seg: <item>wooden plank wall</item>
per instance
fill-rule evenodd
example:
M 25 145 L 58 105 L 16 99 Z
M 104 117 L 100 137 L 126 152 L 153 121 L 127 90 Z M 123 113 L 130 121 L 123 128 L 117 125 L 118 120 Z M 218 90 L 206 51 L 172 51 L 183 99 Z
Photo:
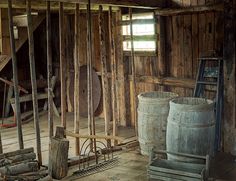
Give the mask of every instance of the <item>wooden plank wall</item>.
M 1 31 L 0 38 L 1 44 L 0 42 L 1 46 L 0 44 L 1 49 L 0 52 L 3 54 L 8 55 L 12 52 L 10 50 L 10 46 L 9 29 L 8 18 L 8 14 L 7 9 L 1 9 L 0 12 L 1 16 L 0 14 L 1 21 L 0 30 L 1 28 L 0 32 Z
M 65 55 L 67 60 L 67 90 L 69 97 L 67 97 L 67 106 L 69 112 L 73 112 L 73 103 L 74 99 L 73 96 L 69 90 L 73 90 L 74 82 L 74 58 L 73 54 L 74 46 L 74 14 L 65 14 L 65 20 L 64 18 L 65 25 L 66 47 L 66 51 Z M 98 11 L 92 11 L 92 29 L 93 51 L 93 67 L 97 72 L 101 72 L 100 49 L 99 31 L 98 16 Z M 79 47 L 79 55 L 80 65 L 82 66 L 87 64 L 87 52 L 86 54 L 87 46 L 87 26 L 86 13 L 82 10 L 80 14 L 79 29 L 81 36 L 79 42 L 80 42 Z M 53 13 L 52 18 L 52 31 L 54 32 L 52 35 L 53 42 L 52 43 L 53 60 L 54 70 L 54 74 L 59 77 L 59 57 L 58 46 L 59 42 L 58 37 L 58 15 Z M 108 13 L 104 11 L 105 30 L 108 35 Z M 108 72 L 111 72 L 111 67 L 109 51 L 108 50 L 107 58 Z M 106 45 L 106 49 L 109 50 L 109 40 L 107 36 Z M 100 106 L 98 112 L 101 113 L 100 109 L 102 109 L 102 102 Z M 57 95 L 61 94 L 57 90 Z
M 158 75 L 157 70 L 157 56 L 153 55 L 147 56 L 143 56 L 135 55 L 135 64 L 136 74 L 137 76 L 141 75 L 148 76 L 156 76 Z M 125 75 L 126 81 L 125 87 L 126 91 L 126 109 L 127 109 L 126 113 L 126 117 L 127 125 L 134 126 L 134 120 L 132 117 L 131 111 L 135 110 L 132 104 L 132 88 L 131 84 L 127 75 L 131 75 L 131 57 L 126 55 L 124 55 L 124 65 L 125 71 L 126 77 Z M 136 96 L 143 92 L 156 91 L 160 90 L 158 85 L 140 82 L 137 82 L 136 87 L 136 91 L 137 95 Z
M 218 52 L 222 55 L 223 39 L 223 14 L 218 12 L 210 12 L 204 13 L 183 15 L 179 15 L 167 17 L 167 24 L 166 22 L 167 30 L 166 37 L 167 49 L 166 53 L 167 57 L 166 61 L 168 62 L 169 76 L 181 78 L 191 78 L 195 79 L 199 63 L 197 59 L 202 55 L 209 52 L 214 50 Z M 204 5 L 208 3 L 214 3 L 216 0 L 198 0 L 183 0 L 179 1 L 171 0 L 168 5 L 170 7 L 186 7 L 200 5 Z M 176 88 L 171 88 L 171 90 L 177 92 L 181 96 L 191 96 L 194 91 L 190 89 Z M 214 98 L 214 93 L 208 93 L 207 97 Z

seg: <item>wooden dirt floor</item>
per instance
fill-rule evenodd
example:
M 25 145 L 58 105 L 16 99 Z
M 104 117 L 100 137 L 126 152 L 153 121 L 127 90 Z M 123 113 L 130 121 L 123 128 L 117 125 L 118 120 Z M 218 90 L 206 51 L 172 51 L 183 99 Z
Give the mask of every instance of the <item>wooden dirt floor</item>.
M 98 181 L 148 181 L 146 167 L 148 163 L 148 157 L 140 155 L 138 148 L 133 148 L 131 149 L 125 150 L 118 152 L 114 154 L 118 161 L 114 166 L 104 171 L 85 176 L 86 177 L 80 177 L 76 175 L 72 175 L 74 171 L 76 171 L 80 168 L 77 166 L 71 167 L 68 176 L 62 180 Z M 222 180 L 236 181 L 236 162 L 232 156 L 228 154 L 218 154 L 215 161 L 212 162 L 212 169 L 211 174 L 215 179 L 211 180 L 224 181 Z M 19 148 L 18 145 L 17 132 L 16 127 L 12 128 L 1 128 L 3 149 L 3 153 L 16 150 Z M 48 134 L 47 115 L 46 113 L 40 116 L 41 140 L 42 150 L 43 164 L 47 165 L 48 159 L 48 151 L 49 139 Z M 33 121 L 23 125 L 24 144 L 25 148 L 34 147 L 36 153 L 36 147 L 34 126 Z M 123 128 L 119 130 L 119 134 L 122 138 L 127 139 L 132 138 L 135 134 L 134 130 L 130 128 Z M 96 118 L 96 132 L 99 136 L 104 134 L 104 120 L 100 118 Z M 67 117 L 67 130 L 73 131 L 73 114 L 68 112 Z M 74 138 L 70 137 L 66 137 L 70 140 L 69 157 L 74 157 L 75 155 Z M 82 117 L 81 122 L 81 127 L 80 132 L 85 135 L 88 133 L 87 126 L 87 119 Z M 55 126 L 60 124 L 60 119 L 54 116 L 55 120 Z

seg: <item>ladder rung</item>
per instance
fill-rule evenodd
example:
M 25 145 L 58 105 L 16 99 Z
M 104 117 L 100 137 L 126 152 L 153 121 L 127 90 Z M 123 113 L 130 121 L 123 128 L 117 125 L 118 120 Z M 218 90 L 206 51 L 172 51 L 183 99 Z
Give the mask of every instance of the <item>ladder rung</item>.
M 205 81 L 197 81 L 198 84 L 213 85 L 217 85 L 217 82 Z

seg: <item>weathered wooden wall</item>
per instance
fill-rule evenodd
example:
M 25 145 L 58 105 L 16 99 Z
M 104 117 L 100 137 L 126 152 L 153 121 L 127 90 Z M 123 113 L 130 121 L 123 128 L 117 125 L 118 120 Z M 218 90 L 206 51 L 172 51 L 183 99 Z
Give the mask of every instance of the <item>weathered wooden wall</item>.
M 210 12 L 206 13 L 170 16 L 166 18 L 166 58 L 169 75 L 170 76 L 182 78 L 191 78 L 195 79 L 199 63 L 198 58 L 202 55 L 211 51 L 217 51 L 222 57 L 223 45 L 223 12 Z M 168 3 L 168 7 L 183 7 L 199 5 L 204 5 L 208 3 L 214 3 L 214 1 L 196 0 L 189 0 L 177 1 L 173 0 Z M 182 89 L 177 88 L 172 90 L 177 92 L 181 96 L 192 96 L 192 90 Z
M 230 6 L 231 10 L 224 10 L 227 12 L 225 16 L 223 12 L 210 12 L 181 15 L 177 15 L 164 17 L 166 34 L 165 35 L 165 63 L 166 69 L 164 77 L 186 78 L 195 79 L 199 63 L 198 58 L 203 55 L 212 51 L 216 51 L 222 57 L 224 51 L 225 79 L 225 104 L 223 128 L 223 142 L 225 151 L 231 151 L 235 136 L 235 127 L 236 123 L 235 116 L 235 111 L 236 107 L 235 102 L 235 24 L 235 1 L 231 0 L 227 6 Z M 159 75 L 157 66 L 159 62 L 159 55 L 157 51 L 156 56 L 136 56 L 135 60 L 137 75 L 146 75 L 157 76 Z M 214 0 L 170 0 L 167 4 L 168 8 L 184 7 L 200 5 L 205 5 L 209 3 L 215 3 L 220 1 Z M 165 86 L 164 90 L 176 92 L 181 96 L 192 96 L 193 92 L 193 89 L 174 86 Z M 137 87 L 138 93 L 143 91 L 162 90 L 161 86 L 145 83 L 137 83 Z M 126 98 L 127 120 L 132 120 L 130 112 L 133 111 L 132 105 L 128 99 Z M 126 74 L 130 73 L 130 61 L 129 56 L 124 56 L 124 60 L 126 69 Z M 212 91 L 207 91 L 206 96 L 210 98 L 214 98 L 216 92 Z M 130 96 L 130 92 L 127 92 L 128 96 Z M 224 22 L 226 27 L 224 30 Z M 230 31 L 224 33 L 225 30 Z M 135 124 L 131 123 L 132 127 Z M 226 24 L 226 18 L 228 19 Z
M 74 54 L 73 56 L 74 50 L 74 14 L 65 14 L 64 23 L 65 21 L 65 42 L 66 46 L 65 50 L 65 54 L 67 62 L 67 85 L 69 85 L 67 88 L 67 97 L 68 95 L 67 101 L 68 111 L 73 111 L 73 91 L 69 90 L 74 90 L 73 85 L 74 87 Z M 94 11 L 92 14 L 92 30 L 93 52 L 93 67 L 97 72 L 101 72 L 100 48 L 99 28 L 98 21 L 98 12 Z M 79 57 L 80 65 L 82 66 L 87 64 L 87 26 L 86 13 L 83 11 L 81 11 L 79 19 L 79 29 L 80 33 L 79 40 L 80 44 L 79 45 Z M 58 14 L 52 14 L 52 26 L 53 36 L 52 49 L 53 59 L 52 57 L 54 68 L 54 73 L 59 79 L 59 45 L 58 18 Z M 104 16 L 107 35 L 108 33 L 108 13 L 104 11 Z M 108 71 L 110 71 L 110 61 L 108 53 L 107 58 Z M 109 50 L 109 40 L 107 36 L 106 49 Z M 102 102 L 100 106 L 98 112 L 101 112 L 102 106 Z M 58 90 L 56 94 L 59 95 Z

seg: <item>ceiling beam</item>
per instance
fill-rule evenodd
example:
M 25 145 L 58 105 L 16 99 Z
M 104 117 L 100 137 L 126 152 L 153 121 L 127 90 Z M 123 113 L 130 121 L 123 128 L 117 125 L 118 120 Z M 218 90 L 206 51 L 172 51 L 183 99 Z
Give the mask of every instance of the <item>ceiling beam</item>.
M 155 10 L 155 14 L 157 15 L 164 16 L 170 16 L 179 15 L 188 14 L 199 13 L 203 13 L 213 11 L 219 11 L 223 12 L 224 10 L 224 3 L 215 3 L 217 4 L 213 4 L 203 5 L 195 6 L 180 8 L 168 8 Z
M 46 1 L 44 0 L 35 0 L 30 4 L 32 4 L 31 6 L 33 10 L 37 10 L 38 11 L 42 10 L 46 10 Z M 12 8 L 13 7 L 15 9 L 24 9 L 26 8 L 26 4 L 25 1 L 21 0 L 13 0 Z M 75 4 L 73 3 L 64 3 L 64 9 L 67 10 L 74 10 L 75 8 Z M 52 11 L 59 10 L 59 1 L 55 2 L 51 2 L 51 9 Z M 8 0 L 0 0 L 0 8 L 8 8 Z M 99 5 L 98 4 L 95 4 L 91 5 L 91 7 L 92 10 L 97 10 L 99 9 Z M 81 10 L 86 9 L 86 4 L 81 4 L 80 8 Z M 104 5 L 103 10 L 108 11 L 109 7 Z M 114 11 L 118 10 L 118 6 L 117 8 L 113 8 Z
M 127 7 L 139 8 L 154 9 L 162 7 L 165 1 L 166 0 L 91 0 L 91 4 L 104 5 L 110 6 Z M 86 4 L 89 2 L 86 0 L 45 0 L 47 1 L 58 2 L 75 3 Z

